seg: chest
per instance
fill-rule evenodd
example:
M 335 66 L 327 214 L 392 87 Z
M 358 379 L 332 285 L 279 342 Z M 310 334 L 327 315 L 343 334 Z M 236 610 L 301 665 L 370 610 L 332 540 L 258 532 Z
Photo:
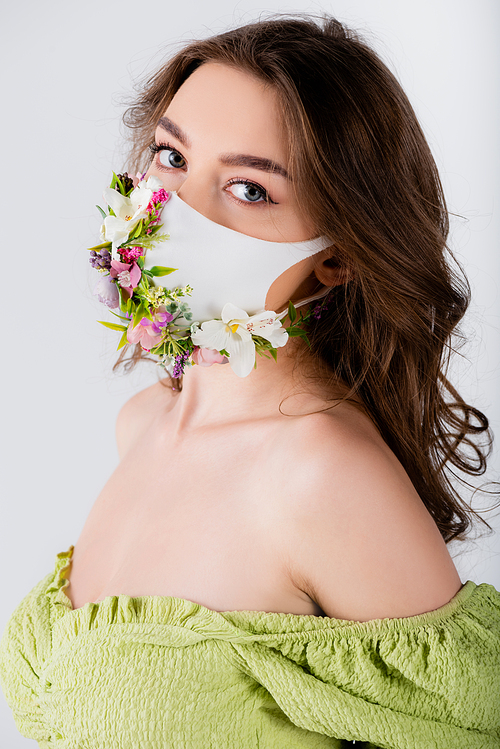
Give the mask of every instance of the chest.
M 251 428 L 233 432 L 226 428 L 219 434 L 202 435 L 187 445 L 174 444 L 163 430 L 150 430 L 120 463 L 94 504 L 74 549 L 68 593 L 75 609 L 90 601 L 99 601 L 110 595 L 149 596 L 172 596 L 193 601 L 217 611 L 244 610 L 323 615 L 319 606 L 290 581 L 285 562 L 290 551 L 280 531 L 286 506 L 280 493 L 280 473 L 286 469 L 273 450 L 273 433 Z

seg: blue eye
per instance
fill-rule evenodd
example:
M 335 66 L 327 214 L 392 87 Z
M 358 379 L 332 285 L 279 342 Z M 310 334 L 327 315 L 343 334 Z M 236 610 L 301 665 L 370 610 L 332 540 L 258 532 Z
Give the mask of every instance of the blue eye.
M 257 202 L 262 199 L 266 200 L 266 194 L 251 183 L 232 183 L 236 190 L 231 190 L 232 194 L 233 194 L 240 199 L 251 202 Z
M 163 165 L 168 166 L 175 168 L 182 168 L 185 164 L 185 160 L 179 152 L 169 149 L 162 149 L 159 158 L 160 161 Z
M 235 190 L 229 190 L 233 196 L 243 203 L 276 203 L 270 197 L 267 191 L 261 186 L 255 183 L 240 179 L 230 180 L 229 187 L 235 187 Z
M 241 178 L 235 178 L 230 180 L 224 189 L 229 191 L 238 202 L 243 205 L 260 204 L 271 204 L 278 205 L 272 199 L 266 189 L 257 183 Z M 154 158 L 158 153 L 158 157 L 155 161 L 156 168 L 165 171 L 173 169 L 180 170 L 185 170 L 187 166 L 187 162 L 180 152 L 172 147 L 167 143 L 158 143 L 154 142 L 148 147 Z M 234 191 L 230 188 L 234 186 Z
M 149 146 L 150 151 L 154 154 L 159 153 L 159 161 L 162 166 L 169 168 L 176 168 L 174 169 L 184 168 L 186 164 L 184 157 L 176 150 L 167 145 L 154 143 Z

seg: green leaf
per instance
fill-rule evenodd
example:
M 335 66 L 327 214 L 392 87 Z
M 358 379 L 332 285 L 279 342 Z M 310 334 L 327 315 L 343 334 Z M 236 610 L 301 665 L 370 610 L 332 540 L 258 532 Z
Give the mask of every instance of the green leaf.
M 130 314 L 132 310 L 133 303 L 131 298 L 127 297 L 124 301 L 122 306 L 121 307 L 122 311 L 126 312 L 126 313 Z M 125 307 L 125 309 L 122 308 Z
M 112 242 L 103 242 L 105 243 L 88 248 L 89 251 L 97 251 L 101 249 L 108 248 L 112 247 Z
M 160 229 L 164 228 L 162 224 L 161 223 L 159 224 L 147 227 L 150 229 L 150 233 L 149 236 L 151 236 L 158 232 Z M 169 235 L 165 235 L 168 237 L 169 237 Z
M 108 216 L 107 215 L 103 209 L 98 205 L 96 205 L 96 207 L 99 211 L 100 212 L 103 219 L 104 219 Z
M 122 316 L 116 313 L 111 310 L 110 309 L 111 314 L 112 314 L 118 318 L 127 322 L 128 324 L 129 320 L 127 317 L 123 316 Z
M 116 182 L 118 185 L 120 192 L 124 197 L 126 195 L 124 185 L 121 180 L 117 176 Z
M 128 295 L 120 285 L 117 285 L 120 297 L 120 307 L 122 311 L 125 306 L 125 311 L 129 312 L 129 310 L 128 306 L 131 301 L 130 297 Z
M 306 331 L 300 328 L 289 328 L 291 329 L 286 329 L 290 337 L 291 336 L 295 336 L 293 337 L 299 336 L 303 338 L 310 348 L 311 344 L 307 335 Z
M 156 346 L 151 349 L 151 353 L 158 356 L 162 356 L 166 353 L 165 350 L 165 343 L 163 342 Z
M 288 309 L 288 315 L 292 324 L 293 324 L 296 319 L 297 315 L 296 310 L 292 302 L 290 301 L 289 300 Z
M 131 236 L 131 239 L 135 239 L 139 237 L 139 236 L 142 232 L 143 228 L 143 224 L 144 222 L 142 218 L 137 225 L 136 229 L 135 230 Z
M 132 327 L 135 328 L 143 317 L 142 310 L 142 304 L 139 304 L 133 312 L 132 323 Z
M 157 277 L 166 276 L 179 269 L 160 266 L 154 266 L 148 271 L 144 271 L 153 276 Z
M 117 351 L 119 350 L 128 343 L 127 336 L 127 330 L 125 330 L 122 335 L 119 342 L 117 349 Z
M 126 332 L 127 328 L 124 326 L 113 323 L 101 321 L 99 319 L 97 322 L 110 329 L 122 332 Z
M 270 353 L 276 362 L 277 362 L 277 351 L 275 348 L 271 348 L 270 350 L 269 348 Z
M 133 328 L 135 328 L 143 318 L 147 318 L 152 320 L 152 316 L 148 308 L 146 308 L 141 302 L 137 307 L 134 313 L 133 318 Z
M 115 174 L 113 170 L 112 174 L 113 174 L 112 182 L 111 180 L 110 187 L 112 189 L 114 189 L 118 179 L 116 174 Z

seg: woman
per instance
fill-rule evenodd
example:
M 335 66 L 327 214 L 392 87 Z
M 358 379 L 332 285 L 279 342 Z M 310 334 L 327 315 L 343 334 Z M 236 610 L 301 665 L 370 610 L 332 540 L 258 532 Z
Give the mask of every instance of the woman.
M 256 368 L 237 370 L 238 348 L 210 347 L 206 318 L 193 333 L 192 367 L 136 395 L 120 412 L 116 430 L 121 462 L 99 496 L 75 546 L 57 556 L 56 567 L 17 608 L 2 638 L 0 669 L 4 690 L 21 732 L 47 746 L 267 746 L 343 746 L 347 740 L 385 747 L 495 747 L 500 743 L 500 594 L 489 584 L 461 583 L 446 543 L 465 536 L 473 512 L 457 494 L 444 473 L 446 461 L 470 474 L 483 472 L 485 449 L 475 446 L 479 467 L 465 453 L 474 435 L 488 431 L 487 417 L 462 400 L 444 375 L 450 336 L 466 309 L 469 295 L 452 273 L 446 257 L 447 215 L 436 167 L 409 102 L 391 73 L 366 45 L 336 21 L 282 20 L 252 24 L 186 47 L 150 79 L 125 119 L 134 132 L 133 162 L 173 195 L 171 206 L 210 231 L 234 232 L 234 253 L 246 251 L 250 269 L 258 241 L 290 244 L 326 241 L 273 277 L 265 296 L 265 310 L 281 315 L 290 303 L 305 311 L 308 343 L 300 336 L 281 339 L 277 358 L 258 357 Z M 232 286 L 221 299 L 213 289 L 232 257 L 216 261 L 198 294 L 219 308 L 232 301 Z M 228 341 L 239 325 L 222 317 Z M 245 272 L 234 273 L 234 283 L 253 286 Z M 135 319 L 129 324 L 128 340 L 140 339 Z

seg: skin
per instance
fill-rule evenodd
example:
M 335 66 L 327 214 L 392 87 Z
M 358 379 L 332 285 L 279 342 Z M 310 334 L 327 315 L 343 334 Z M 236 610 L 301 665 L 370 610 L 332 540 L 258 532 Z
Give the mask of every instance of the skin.
M 183 200 L 211 220 L 241 233 L 272 241 L 303 241 L 317 236 L 315 229 L 301 213 L 289 180 L 285 176 L 249 166 L 229 166 L 221 160 L 228 155 L 248 155 L 273 162 L 285 172 L 288 160 L 287 140 L 280 122 L 276 95 L 273 90 L 245 72 L 215 63 L 206 63 L 196 70 L 179 89 L 166 111 L 155 133 L 155 143 L 172 147 L 156 154 L 147 173 L 159 177 L 166 190 L 176 190 Z M 209 368 L 193 368 L 184 379 L 182 404 L 176 411 L 179 419 L 177 429 L 182 430 L 191 425 L 205 423 L 208 416 L 221 411 L 236 422 L 257 407 L 266 412 L 290 391 L 291 375 L 300 341 L 290 339 L 285 348 L 280 350 L 277 362 L 259 356 L 257 367 L 247 378 L 237 378 L 228 366 L 215 365 Z M 268 294 L 266 308 L 281 311 L 290 299 L 297 301 L 339 282 L 339 270 L 323 263 L 330 255 L 324 250 L 322 266 L 314 272 L 311 257 L 301 262 L 281 281 L 279 295 Z M 248 196 L 255 195 L 251 183 L 258 184 L 263 191 L 256 202 Z M 247 184 L 230 184 L 234 180 L 247 180 Z M 274 202 L 266 202 L 263 196 L 267 193 Z
M 167 190 L 175 190 L 184 201 L 211 220 L 238 232 L 269 241 L 292 242 L 307 240 L 318 235 L 308 217 L 302 214 L 286 170 L 289 156 L 287 147 L 288 139 L 279 119 L 277 96 L 273 90 L 244 72 L 216 63 L 207 63 L 198 68 L 179 89 L 160 121 L 155 134 L 156 146 L 170 146 L 155 155 L 147 174 L 159 177 Z M 320 289 L 340 283 L 339 270 L 324 264 L 331 254 L 326 250 L 319 254 L 320 267 L 314 272 L 312 258 L 308 258 L 295 266 L 271 289 L 266 300 L 266 308 L 279 312 L 287 306 L 289 298 L 296 301 L 311 295 Z M 257 160 L 268 163 L 253 166 Z
M 298 368 L 295 356 L 304 342 L 291 338 L 275 360 L 258 357 L 257 367 L 247 378 L 237 378 L 228 365 L 194 366 L 185 373 L 182 393 L 173 393 L 160 383 L 140 392 L 121 409 L 117 424 L 117 440 L 121 461 L 95 503 L 75 547 L 68 594 L 75 608 L 120 593 L 133 596 L 158 595 L 184 598 L 218 611 L 251 610 L 320 615 L 357 620 L 416 615 L 442 606 L 454 596 L 462 584 L 441 535 L 398 460 L 360 405 L 343 403 L 328 411 L 313 413 L 333 404 L 321 383 L 307 381 L 308 359 Z M 156 154 L 147 175 L 158 175 L 167 190 L 176 190 L 181 198 L 207 218 L 244 234 L 274 241 L 300 241 L 317 236 L 314 228 L 301 213 L 286 175 L 259 170 L 254 164 L 229 164 L 228 153 L 269 160 L 286 169 L 288 156 L 274 91 L 243 71 L 209 62 L 196 70 L 178 90 L 156 132 L 156 143 L 170 146 Z M 295 301 L 341 281 L 338 270 L 322 263 L 315 269 L 305 263 L 268 294 L 265 307 L 278 311 L 291 297 Z M 266 191 L 275 203 L 261 199 Z M 263 192 L 248 185 L 257 183 Z

